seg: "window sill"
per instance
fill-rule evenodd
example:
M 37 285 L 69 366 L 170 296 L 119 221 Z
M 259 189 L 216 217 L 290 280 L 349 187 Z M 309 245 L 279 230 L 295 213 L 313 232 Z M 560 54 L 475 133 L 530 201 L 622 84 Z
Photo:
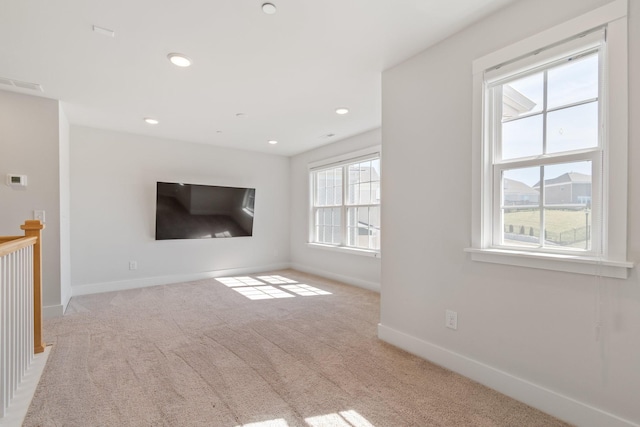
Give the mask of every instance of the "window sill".
M 308 247 L 313 248 L 331 251 L 351 254 L 354 255 L 364 256 L 376 258 L 381 258 L 380 252 L 376 251 L 361 249 L 347 247 L 341 246 L 336 246 L 328 245 L 317 243 L 308 242 L 307 245 Z
M 464 251 L 471 254 L 471 259 L 477 261 L 557 271 L 615 278 L 624 279 L 628 278 L 629 271 L 634 265 L 632 262 L 607 260 L 572 255 L 533 253 L 519 251 L 515 250 L 495 249 L 465 248 Z

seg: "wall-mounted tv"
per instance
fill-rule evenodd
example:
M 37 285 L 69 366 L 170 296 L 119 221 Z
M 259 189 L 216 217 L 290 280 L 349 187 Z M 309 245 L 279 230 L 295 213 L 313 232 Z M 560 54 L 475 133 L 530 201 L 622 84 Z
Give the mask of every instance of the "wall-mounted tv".
M 253 228 L 255 193 L 255 188 L 246 188 L 178 183 L 157 182 L 156 211 L 156 240 L 184 239 L 222 238 L 248 236 L 252 236 Z

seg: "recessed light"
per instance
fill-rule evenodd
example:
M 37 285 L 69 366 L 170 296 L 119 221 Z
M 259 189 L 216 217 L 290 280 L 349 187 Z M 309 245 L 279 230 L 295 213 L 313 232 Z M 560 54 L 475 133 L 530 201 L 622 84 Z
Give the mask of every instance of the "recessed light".
M 337 108 L 335 111 L 337 114 L 342 115 L 349 113 L 349 109 L 345 107 L 339 107 L 341 108 Z
M 275 5 L 271 3 L 265 3 L 262 5 L 262 9 L 265 14 L 275 14 L 277 9 Z
M 246 118 L 249 116 L 245 113 L 236 113 L 236 117 L 241 118 Z
M 148 124 L 155 125 L 159 124 L 159 121 L 156 119 L 149 117 L 147 117 L 143 120 Z
M 188 57 L 185 55 L 177 53 L 171 53 L 167 55 L 167 56 L 170 61 L 170 62 L 179 67 L 188 67 L 192 64 L 192 60 Z
M 268 142 L 269 144 L 274 145 L 278 143 L 278 141 L 276 140 L 269 140 Z

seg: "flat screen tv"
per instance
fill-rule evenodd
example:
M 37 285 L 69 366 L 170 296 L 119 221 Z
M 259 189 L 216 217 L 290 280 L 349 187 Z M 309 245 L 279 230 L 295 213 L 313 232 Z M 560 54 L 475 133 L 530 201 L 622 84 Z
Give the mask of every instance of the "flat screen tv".
M 247 236 L 252 236 L 253 228 L 255 188 L 246 188 L 178 183 L 157 182 L 156 211 L 156 240 L 183 239 L 224 238 Z

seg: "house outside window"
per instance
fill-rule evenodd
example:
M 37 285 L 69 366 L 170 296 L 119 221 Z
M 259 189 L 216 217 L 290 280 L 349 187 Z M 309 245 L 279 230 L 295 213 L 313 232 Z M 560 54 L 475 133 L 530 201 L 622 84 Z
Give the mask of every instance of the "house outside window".
M 310 168 L 311 197 L 310 228 L 310 243 L 320 245 L 378 253 L 380 249 L 380 155 L 378 150 L 368 154 L 354 153 L 352 157 L 340 160 L 331 159 Z

